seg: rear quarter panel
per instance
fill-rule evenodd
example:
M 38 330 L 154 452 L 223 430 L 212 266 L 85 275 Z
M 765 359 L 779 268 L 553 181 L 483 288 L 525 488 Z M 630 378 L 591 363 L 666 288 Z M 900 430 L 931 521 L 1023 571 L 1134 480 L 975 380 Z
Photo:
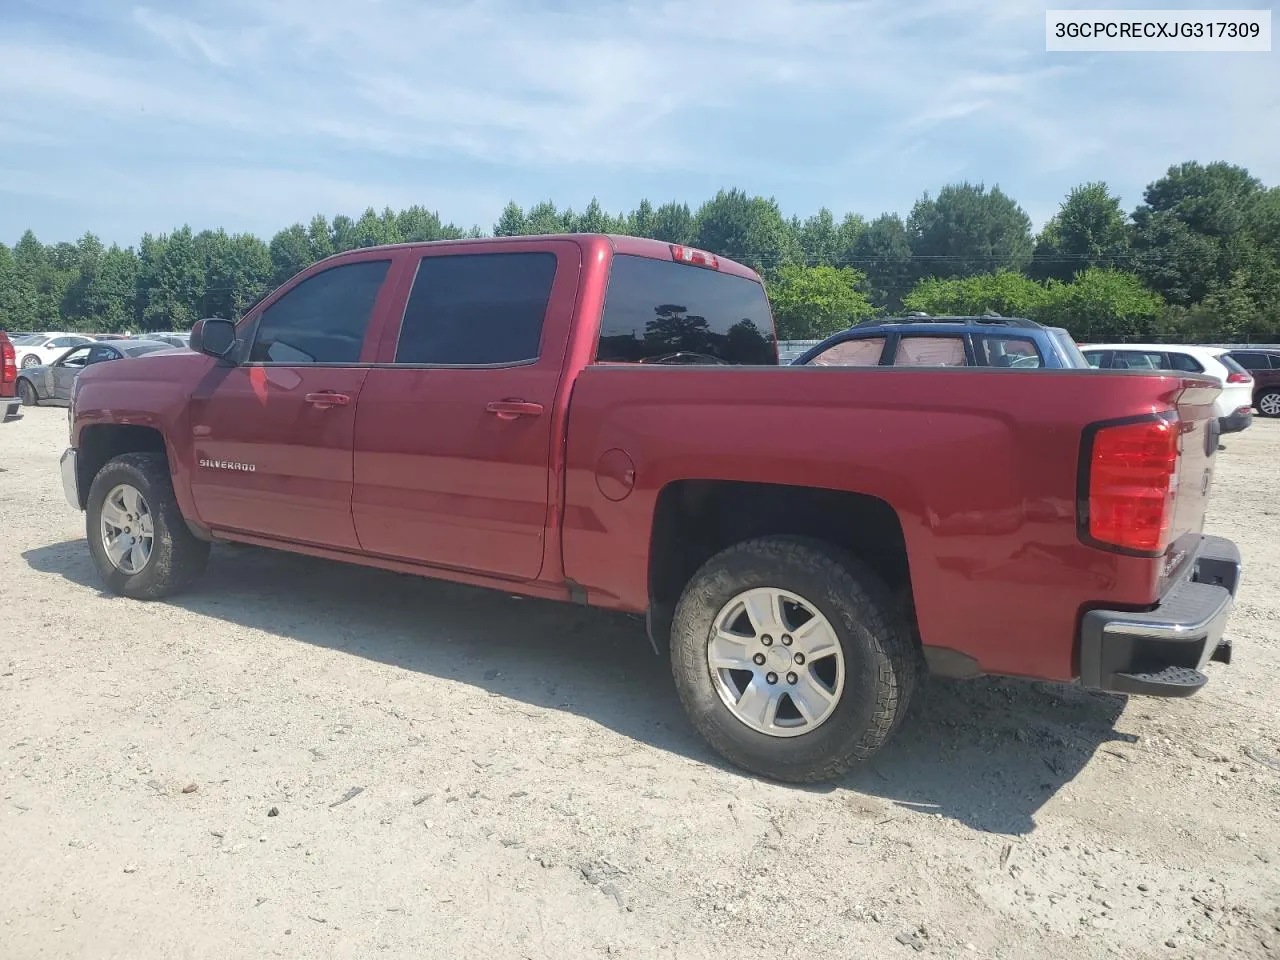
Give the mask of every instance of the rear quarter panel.
M 1076 499 L 1083 428 L 1087 423 L 1172 409 L 1188 384 L 1179 376 L 1103 371 L 848 368 L 646 367 L 595 365 L 579 374 L 570 406 L 563 539 L 564 571 L 601 604 L 641 612 L 648 604 L 648 550 L 656 500 L 664 485 L 686 479 L 754 481 L 850 491 L 877 497 L 895 509 L 903 528 L 922 642 L 967 653 L 987 672 L 1068 680 L 1075 676 L 1075 630 L 1085 606 L 1144 607 L 1155 602 L 1165 573 L 1163 561 L 1122 556 L 1083 544 L 1076 533 Z M 614 449 L 625 451 L 635 466 L 634 491 L 619 502 L 604 497 L 596 478 L 601 457 Z M 1182 522 L 1198 529 L 1203 503 L 1188 503 Z M 1183 414 L 1204 419 L 1214 389 Z

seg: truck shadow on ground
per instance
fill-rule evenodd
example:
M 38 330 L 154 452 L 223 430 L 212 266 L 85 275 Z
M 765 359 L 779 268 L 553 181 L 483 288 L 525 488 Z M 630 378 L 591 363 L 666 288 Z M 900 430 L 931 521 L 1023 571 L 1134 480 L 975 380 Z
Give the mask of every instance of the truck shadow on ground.
M 554 602 L 515 598 L 480 589 L 255 548 L 217 546 L 205 578 L 188 593 L 166 602 L 225 622 L 470 685 L 532 705 L 579 714 L 636 741 L 738 774 L 709 750 L 686 721 L 671 682 L 667 658 L 654 656 L 640 619 Z M 1056 685 L 997 680 L 958 682 L 927 680 L 895 739 L 873 760 L 834 784 L 802 789 L 848 789 L 954 819 L 978 830 L 1008 834 L 1029 833 L 1040 807 L 1079 772 L 1103 743 L 1130 738 L 1113 730 L 1126 700 Z M 95 590 L 108 602 L 128 602 L 104 595 L 82 540 L 39 547 L 22 554 L 32 568 Z

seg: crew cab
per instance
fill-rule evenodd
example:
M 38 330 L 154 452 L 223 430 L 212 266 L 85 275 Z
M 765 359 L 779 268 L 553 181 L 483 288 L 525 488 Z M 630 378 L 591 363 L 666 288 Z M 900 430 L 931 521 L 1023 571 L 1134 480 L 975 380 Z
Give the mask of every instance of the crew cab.
M 17 375 L 16 352 L 14 345 L 4 330 L 0 330 L 0 422 L 5 422 L 16 416 L 21 405 L 21 399 L 17 393 Z
M 570 235 L 418 243 L 348 251 L 308 267 L 235 322 L 211 317 L 195 324 L 190 349 L 88 367 L 75 382 L 61 478 L 70 504 L 85 511 L 88 549 L 109 591 L 154 600 L 186 587 L 203 571 L 212 541 L 240 542 L 643 615 L 655 648 L 669 651 L 675 686 L 693 724 L 717 752 L 742 768 L 787 782 L 827 780 L 877 751 L 900 723 L 922 671 L 960 678 L 994 674 L 1068 682 L 1121 693 L 1185 696 L 1204 686 L 1208 660 L 1230 660 L 1224 632 L 1241 570 L 1234 544 L 1201 532 L 1218 442 L 1212 408 L 1220 386 L 1202 377 L 1153 371 L 779 366 L 771 310 L 759 277 L 742 265 L 700 250 L 630 237 Z

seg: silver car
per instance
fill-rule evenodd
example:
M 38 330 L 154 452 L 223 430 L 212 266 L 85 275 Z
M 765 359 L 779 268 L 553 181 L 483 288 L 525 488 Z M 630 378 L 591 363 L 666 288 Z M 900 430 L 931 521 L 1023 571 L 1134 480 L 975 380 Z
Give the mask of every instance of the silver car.
M 116 340 L 91 343 L 75 347 L 50 364 L 23 368 L 18 373 L 17 390 L 24 406 L 36 406 L 46 403 L 61 405 L 69 403 L 73 384 L 80 371 L 92 364 L 139 356 L 157 351 L 173 349 L 172 345 L 163 342 L 140 340 Z

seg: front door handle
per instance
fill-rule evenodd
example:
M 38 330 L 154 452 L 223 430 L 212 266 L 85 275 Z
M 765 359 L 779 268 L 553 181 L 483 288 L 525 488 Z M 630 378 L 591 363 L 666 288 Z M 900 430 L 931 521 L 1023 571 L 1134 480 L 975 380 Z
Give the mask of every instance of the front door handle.
M 508 420 L 513 420 L 523 416 L 540 416 L 544 409 L 542 404 L 517 400 L 490 401 L 486 407 L 487 412 L 495 414 L 499 419 Z
M 348 395 L 330 391 L 306 393 L 303 399 L 308 403 L 320 408 L 326 408 L 334 406 L 345 406 L 351 402 L 351 397 Z

